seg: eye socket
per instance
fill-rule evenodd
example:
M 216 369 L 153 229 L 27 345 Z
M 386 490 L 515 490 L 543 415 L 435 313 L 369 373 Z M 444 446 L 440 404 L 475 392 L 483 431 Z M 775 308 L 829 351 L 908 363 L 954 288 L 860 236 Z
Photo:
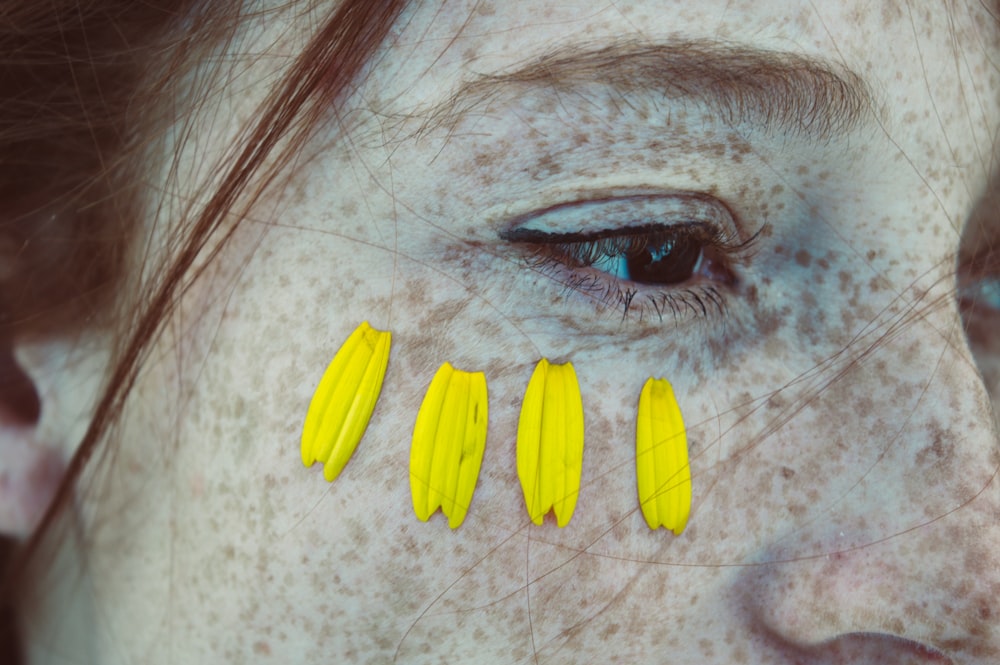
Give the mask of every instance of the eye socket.
M 700 194 L 683 193 L 658 196 L 637 196 L 564 204 L 516 219 L 513 228 L 500 233 L 502 239 L 520 246 L 525 251 L 527 263 L 533 270 L 593 300 L 623 308 L 623 318 L 631 313 L 641 320 L 647 311 L 660 320 L 672 312 L 676 321 L 684 311 L 700 316 L 725 311 L 725 295 L 719 288 L 736 285 L 736 277 L 730 267 L 744 260 L 760 231 L 746 239 L 728 208 L 716 199 Z
M 589 268 L 619 280 L 645 285 L 674 286 L 682 284 L 699 275 L 718 281 L 729 282 L 733 279 L 724 259 L 745 248 L 755 238 L 741 239 L 738 227 L 729 209 L 716 199 L 699 193 L 674 193 L 662 195 L 630 196 L 557 205 L 516 219 L 510 229 L 501 233 L 502 239 L 525 246 L 532 251 L 534 265 L 541 266 L 554 261 L 572 268 Z

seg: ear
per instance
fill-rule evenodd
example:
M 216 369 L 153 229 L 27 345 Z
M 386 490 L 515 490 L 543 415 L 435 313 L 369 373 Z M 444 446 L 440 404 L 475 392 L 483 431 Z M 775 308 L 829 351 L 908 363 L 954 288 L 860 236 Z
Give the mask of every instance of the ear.
M 85 426 L 102 373 L 101 362 L 85 353 L 83 341 L 78 338 L 71 343 L 58 339 L 24 342 L 0 337 L 0 534 L 20 539 L 29 535 L 53 499 Z

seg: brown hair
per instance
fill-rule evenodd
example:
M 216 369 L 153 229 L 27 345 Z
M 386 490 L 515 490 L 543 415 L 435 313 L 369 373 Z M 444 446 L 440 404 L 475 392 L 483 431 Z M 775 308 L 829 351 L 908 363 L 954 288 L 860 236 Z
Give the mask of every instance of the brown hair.
M 255 115 L 259 120 L 243 132 L 234 157 L 203 210 L 173 227 L 180 234 L 170 258 L 139 295 L 142 307 L 126 319 L 115 298 L 126 266 L 125 256 L 147 195 L 139 181 L 151 137 L 177 118 L 157 117 L 157 109 L 178 91 L 181 77 L 209 51 L 232 39 L 245 16 L 239 3 L 159 2 L 53 0 L 45 3 L 26 1 L 0 10 L 5 22 L 0 44 L 5 57 L 0 74 L 0 178 L 0 343 L 18 337 L 113 323 L 121 337 L 107 385 L 58 495 L 14 568 L 23 568 L 72 497 L 74 484 L 116 421 L 145 353 L 175 305 L 178 295 L 199 275 L 194 259 L 217 254 L 239 221 L 223 226 L 235 204 L 251 206 L 333 109 L 382 42 L 404 6 L 404 0 L 341 0 Z M 223 240 L 208 247 L 214 233 Z

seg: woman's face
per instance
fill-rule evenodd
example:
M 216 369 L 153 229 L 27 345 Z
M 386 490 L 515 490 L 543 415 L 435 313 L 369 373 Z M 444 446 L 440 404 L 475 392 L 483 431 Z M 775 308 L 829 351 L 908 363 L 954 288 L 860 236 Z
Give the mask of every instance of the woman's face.
M 698 663 L 995 662 L 1000 658 L 1000 496 L 996 419 L 998 312 L 981 300 L 982 270 L 1000 235 L 988 194 L 1000 116 L 997 24 L 980 3 L 592 2 L 418 3 L 404 14 L 366 77 L 288 173 L 288 185 L 261 200 L 167 325 L 127 406 L 120 447 L 96 471 L 84 499 L 87 583 L 51 597 L 78 602 L 80 627 L 50 609 L 31 653 L 63 652 L 81 634 L 98 662 Z M 490 422 L 481 474 L 466 522 L 454 532 L 440 514 L 420 523 L 411 508 L 408 466 L 414 418 L 434 372 L 444 362 L 488 377 Z M 535 363 L 542 357 L 575 365 L 585 410 L 585 448 L 579 501 L 569 526 L 530 523 L 516 474 L 515 443 L 520 402 Z M 299 435 L 311 394 L 339 344 L 364 319 L 394 335 L 381 398 L 353 459 L 333 484 L 299 461 Z M 197 189 L 211 156 L 220 155 L 317 23 L 316 14 L 284 12 L 247 31 L 230 83 L 198 108 L 173 206 Z M 646 527 L 636 494 L 634 431 L 639 390 L 650 375 L 670 379 L 687 423 L 693 493 L 690 523 L 681 536 Z M 638 283 L 614 258 L 638 225 L 695 223 L 714 234 L 699 266 L 656 283 Z M 521 229 L 559 235 L 563 243 L 524 244 Z M 611 252 L 587 267 L 579 254 Z

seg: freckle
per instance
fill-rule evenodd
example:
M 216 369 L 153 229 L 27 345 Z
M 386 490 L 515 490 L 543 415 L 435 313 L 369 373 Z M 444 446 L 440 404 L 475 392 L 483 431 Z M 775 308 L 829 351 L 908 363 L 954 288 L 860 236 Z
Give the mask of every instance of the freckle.
M 759 334 L 766 337 L 772 334 L 779 329 L 786 319 L 786 313 L 782 312 L 777 312 L 771 308 L 764 310 L 759 310 L 755 318 L 755 324 Z
M 620 628 L 619 624 L 614 623 L 609 625 L 602 631 L 601 636 L 604 640 L 609 639 L 615 635 L 619 632 Z
M 200 498 L 204 496 L 205 492 L 205 477 L 200 473 L 196 473 L 192 478 L 190 482 L 190 487 L 191 495 L 195 498 Z
M 809 252 L 805 249 L 801 249 L 796 252 L 795 256 L 795 260 L 800 266 L 804 267 L 808 267 L 811 263 L 811 256 Z
M 786 479 L 790 479 L 795 476 L 795 471 L 787 466 L 783 466 L 781 469 L 781 473 L 782 477 Z
M 358 201 L 352 198 L 340 205 L 340 210 L 345 218 L 352 218 L 358 213 Z
M 254 653 L 258 655 L 271 655 L 271 649 L 267 642 L 262 641 L 254 642 L 253 649 Z

